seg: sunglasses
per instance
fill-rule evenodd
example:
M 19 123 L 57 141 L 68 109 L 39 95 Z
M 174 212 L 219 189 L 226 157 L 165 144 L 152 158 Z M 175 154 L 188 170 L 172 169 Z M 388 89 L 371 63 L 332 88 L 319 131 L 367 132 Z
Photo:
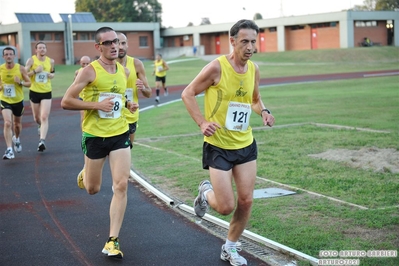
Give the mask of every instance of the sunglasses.
M 113 40 L 109 40 L 97 43 L 99 45 L 107 46 L 111 46 L 113 44 L 117 45 L 118 43 L 119 45 L 119 39 L 117 38 Z

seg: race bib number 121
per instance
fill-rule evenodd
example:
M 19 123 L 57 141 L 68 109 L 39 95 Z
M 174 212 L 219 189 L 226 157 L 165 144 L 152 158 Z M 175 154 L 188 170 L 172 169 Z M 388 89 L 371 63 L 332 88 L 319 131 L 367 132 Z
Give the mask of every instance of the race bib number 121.
M 228 130 L 237 131 L 244 131 L 248 129 L 251 112 L 251 105 L 249 104 L 237 102 L 230 102 L 228 106 L 226 118 L 225 125 Z

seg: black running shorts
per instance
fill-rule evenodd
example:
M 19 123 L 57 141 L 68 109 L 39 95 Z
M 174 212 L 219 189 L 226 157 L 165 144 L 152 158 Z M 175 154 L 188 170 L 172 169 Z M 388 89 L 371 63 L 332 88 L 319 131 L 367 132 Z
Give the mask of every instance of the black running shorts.
M 160 82 L 165 83 L 166 81 L 166 76 L 161 77 L 157 76 L 155 77 L 155 81 L 162 81 Z
M 248 146 L 241 149 L 233 150 L 222 149 L 206 142 L 204 142 L 203 147 L 203 169 L 209 169 L 209 167 L 220 170 L 228 171 L 232 169 L 236 165 L 246 163 L 257 159 L 257 145 L 255 139 L 254 139 L 251 145 Z
M 129 134 L 134 134 L 136 132 L 137 126 L 137 122 L 133 122 L 135 123 L 129 123 Z
M 6 109 L 10 109 L 15 117 L 20 117 L 23 115 L 24 111 L 24 105 L 23 101 L 22 101 L 18 103 L 11 104 L 5 101 L 1 101 L 1 110 Z
M 106 138 L 98 137 L 91 137 L 83 136 L 81 145 L 84 153 L 88 158 L 93 159 L 99 159 L 104 158 L 109 155 L 110 152 L 116 150 L 130 147 L 131 141 L 130 143 L 129 132 L 127 131 L 120 135 L 115 136 Z
M 42 99 L 43 100 L 48 99 L 52 99 L 52 94 L 51 92 L 41 93 L 35 92 L 30 90 L 29 93 L 29 97 L 30 101 L 31 101 L 36 104 L 40 103 Z

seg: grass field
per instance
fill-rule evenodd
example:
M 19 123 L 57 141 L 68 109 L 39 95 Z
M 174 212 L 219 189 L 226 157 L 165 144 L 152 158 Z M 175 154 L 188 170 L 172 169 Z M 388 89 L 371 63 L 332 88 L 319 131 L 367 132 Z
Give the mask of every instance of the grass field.
M 276 126 L 271 129 L 261 127 L 261 120 L 254 114 L 251 121 L 259 151 L 257 188 L 277 187 L 292 190 L 297 193 L 291 196 L 254 200 L 253 213 L 246 229 L 314 257 L 319 257 L 320 250 L 397 250 L 399 246 L 399 174 L 387 169 L 377 172 L 372 169 L 354 168 L 346 163 L 313 158 L 308 155 L 341 149 L 357 151 L 363 148 L 393 149 L 399 151 L 399 76 L 373 78 L 262 87 L 261 93 L 266 106 L 271 109 L 276 119 Z M 208 172 L 201 169 L 202 137 L 197 126 L 191 119 L 181 101 L 142 112 L 132 154 L 132 166 L 152 183 L 190 206 L 197 193 L 198 182 L 208 177 Z M 262 78 L 297 76 L 301 75 L 399 69 L 399 47 L 372 47 L 334 50 L 299 51 L 278 53 L 255 54 L 252 60 L 259 64 Z M 188 84 L 208 61 L 198 60 L 170 64 L 167 80 L 168 86 Z M 61 97 L 72 81 L 74 72 L 79 66 L 56 66 L 56 77 L 53 81 L 54 97 Z M 399 266 L 399 258 L 366 258 L 360 258 L 360 265 L 378 266 Z M 318 126 L 314 123 L 389 131 L 384 133 Z M 153 88 L 152 62 L 144 61 L 148 77 Z M 230 216 L 222 217 L 211 210 L 211 214 L 229 222 Z M 204 99 L 197 97 L 201 107 Z

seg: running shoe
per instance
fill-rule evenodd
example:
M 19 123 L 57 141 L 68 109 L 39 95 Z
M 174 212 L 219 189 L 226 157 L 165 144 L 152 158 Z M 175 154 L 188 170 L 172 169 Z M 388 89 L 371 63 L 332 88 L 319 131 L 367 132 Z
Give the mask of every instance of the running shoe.
M 243 257 L 238 254 L 238 251 L 241 251 L 241 248 L 231 248 L 227 249 L 226 250 L 225 245 L 222 245 L 220 258 L 224 261 L 229 261 L 231 265 L 236 266 L 246 266 L 247 264 L 247 260 Z
M 156 96 L 155 100 L 157 104 L 158 103 L 160 102 L 159 96 Z
M 4 160 L 13 159 L 15 158 L 15 156 L 11 148 L 10 148 L 6 150 L 4 156 L 3 154 L 3 158 Z
M 110 257 L 123 259 L 123 254 L 121 250 L 120 251 L 119 240 L 117 237 L 112 237 L 105 245 L 102 251 L 102 253 L 107 255 Z
M 80 189 L 84 189 L 85 187 L 83 182 L 84 168 L 79 172 L 79 173 L 77 177 L 77 184 Z
M 45 143 L 44 140 L 40 140 L 38 146 L 37 151 L 42 152 L 46 149 Z
M 165 97 L 168 96 L 168 88 L 165 88 L 164 95 Z
M 204 192 L 208 190 L 212 190 L 213 188 L 209 180 L 204 180 L 199 184 L 198 191 L 199 193 L 197 197 L 195 198 L 194 203 L 194 210 L 197 216 L 202 217 L 203 217 L 209 208 L 209 206 L 204 194 Z
M 17 141 L 15 136 L 13 136 L 12 139 L 13 144 L 14 148 L 14 151 L 20 153 L 22 150 L 22 146 L 20 142 L 21 141 Z

